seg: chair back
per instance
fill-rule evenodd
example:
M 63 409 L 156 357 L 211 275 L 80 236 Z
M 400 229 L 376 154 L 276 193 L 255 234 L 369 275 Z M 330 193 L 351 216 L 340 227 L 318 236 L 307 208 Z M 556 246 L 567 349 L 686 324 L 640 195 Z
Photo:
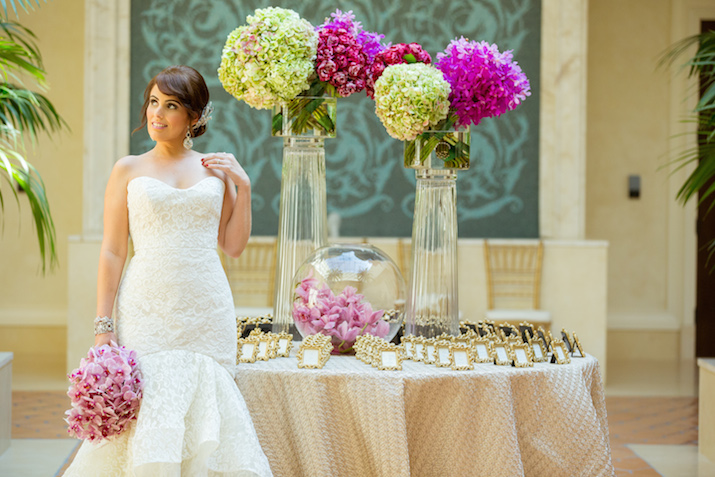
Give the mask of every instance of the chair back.
M 242 254 L 237 258 L 230 257 L 221 252 L 220 256 L 226 272 L 236 306 L 243 307 L 273 307 L 273 301 L 276 265 L 276 237 L 251 237 Z
M 412 265 L 412 257 L 411 253 L 412 249 L 411 244 L 411 238 L 398 238 L 398 262 L 397 264 L 403 276 L 407 287 L 410 287 L 410 277 Z
M 543 257 L 543 243 L 539 240 L 486 240 L 484 250 L 487 279 L 488 299 L 488 309 L 539 309 L 542 261 Z

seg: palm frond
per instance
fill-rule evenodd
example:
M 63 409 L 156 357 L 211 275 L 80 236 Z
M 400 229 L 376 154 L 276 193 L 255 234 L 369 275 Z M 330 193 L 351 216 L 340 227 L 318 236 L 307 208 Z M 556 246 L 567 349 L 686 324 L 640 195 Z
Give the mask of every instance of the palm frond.
M 29 0 L 0 0 L 5 14 L 0 13 L 0 174 L 8 183 L 19 208 L 25 196 L 30 207 L 40 252 L 42 272 L 46 273 L 47 265 L 52 270 L 57 266 L 56 243 L 56 234 L 44 183 L 39 173 L 23 156 L 24 146 L 23 139 L 29 139 L 35 144 L 39 133 L 50 133 L 68 127 L 48 98 L 25 87 L 20 78 L 29 77 L 36 85 L 45 90 L 45 75 L 39 50 L 36 45 L 34 33 L 17 23 L 6 21 L 8 1 L 17 14 L 16 3 L 25 9 L 34 7 Z M 0 188 L 0 223 L 4 224 L 3 218 L 5 202 Z M 36 5 L 40 5 L 39 0 L 35 0 Z M 18 189 L 25 193 L 19 195 Z
M 8 12 L 8 3 L 13 11 L 16 17 L 18 16 L 17 4 L 27 13 L 35 8 L 31 0 L 0 0 L 4 14 L 5 18 L 9 17 Z M 40 6 L 39 0 L 35 0 L 35 3 L 39 8 Z
M 48 263 L 51 270 L 57 266 L 56 243 L 56 233 L 45 191 L 45 187 L 41 177 L 38 172 L 21 154 L 14 150 L 14 145 L 4 139 L 0 139 L 0 172 L 11 186 L 15 199 L 20 207 L 21 197 L 16 191 L 16 185 L 25 193 L 32 214 L 41 257 L 42 271 L 45 274 Z M 1 188 L 0 191 L 0 202 L 4 211 L 4 200 Z

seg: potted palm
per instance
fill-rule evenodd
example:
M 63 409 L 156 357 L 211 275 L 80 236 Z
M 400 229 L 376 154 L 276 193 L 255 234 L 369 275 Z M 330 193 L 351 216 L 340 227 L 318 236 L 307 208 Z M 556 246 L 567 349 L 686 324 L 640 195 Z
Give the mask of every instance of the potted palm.
M 40 133 L 52 133 L 67 125 L 46 96 L 28 88 L 29 84 L 41 91 L 46 90 L 44 71 L 40 53 L 35 42 L 35 34 L 18 23 L 7 20 L 8 2 L 17 15 L 16 0 L 1 0 L 3 10 L 0 14 L 0 175 L 0 183 L 6 183 L 5 196 L 11 193 L 20 207 L 23 201 L 20 196 L 25 194 L 33 217 L 41 259 L 43 274 L 48 264 L 51 270 L 57 263 L 55 245 L 56 241 L 55 230 L 43 181 L 39 173 L 25 158 L 25 145 L 27 141 L 34 146 Z M 0 189 L 0 223 L 2 223 L 5 203 L 2 186 Z M 17 0 L 17 4 L 26 9 L 32 6 L 29 0 Z

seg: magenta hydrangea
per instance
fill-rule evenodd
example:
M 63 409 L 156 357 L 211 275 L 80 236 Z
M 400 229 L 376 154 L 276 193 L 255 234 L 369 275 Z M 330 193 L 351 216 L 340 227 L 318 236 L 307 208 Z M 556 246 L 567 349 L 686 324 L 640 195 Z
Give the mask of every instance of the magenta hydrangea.
M 111 345 L 90 348 L 87 358 L 82 359 L 79 367 L 69 374 L 70 385 L 67 394 L 70 398 L 72 407 L 65 413 L 68 426 L 68 433 L 72 436 L 92 442 L 113 438 L 123 432 L 131 421 L 135 419 L 140 406 L 143 387 L 142 377 L 137 365 L 136 352 L 112 342 Z
M 332 20 L 326 19 L 325 23 L 317 28 L 319 37 L 316 64 L 316 71 L 319 79 L 331 85 L 341 97 L 346 97 L 365 88 L 367 79 L 367 70 L 370 64 L 370 58 L 363 45 L 367 45 L 369 53 L 373 53 L 377 47 L 375 41 L 379 44 L 379 35 L 367 32 L 363 33 L 359 22 L 354 21 L 355 17 L 351 11 L 347 12 L 337 11 L 331 15 Z
M 499 116 L 508 110 L 514 110 L 530 93 L 530 85 L 526 76 L 513 58 L 512 51 L 499 52 L 497 45 L 484 42 L 469 41 L 463 37 L 451 41 L 444 53 L 438 53 L 435 65 L 444 75 L 451 87 L 450 99 L 451 111 L 457 115 L 457 126 L 477 125 L 483 118 Z
M 389 323 L 382 319 L 384 310 L 373 311 L 372 307 L 354 287 L 347 286 L 340 294 L 335 295 L 326 283 L 319 287 L 317 280 L 309 276 L 300 282 L 295 291 L 297 298 L 294 303 L 292 313 L 296 326 L 303 336 L 321 333 L 331 337 L 335 353 L 343 353 L 351 351 L 357 336 L 368 334 L 383 338 L 389 333 Z
M 374 89 L 375 83 L 380 77 L 387 66 L 398 64 L 414 63 L 416 62 L 430 64 L 431 60 L 429 53 L 424 50 L 419 44 L 414 42 L 409 44 L 401 43 L 387 47 L 378 53 L 375 57 L 370 67 L 366 88 L 366 93 L 369 97 L 374 99 Z

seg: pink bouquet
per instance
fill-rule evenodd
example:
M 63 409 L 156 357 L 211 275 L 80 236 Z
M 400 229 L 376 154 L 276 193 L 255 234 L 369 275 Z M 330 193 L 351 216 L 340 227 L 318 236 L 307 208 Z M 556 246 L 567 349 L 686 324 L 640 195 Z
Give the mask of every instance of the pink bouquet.
M 117 436 L 124 430 L 130 421 L 136 418 L 140 405 L 143 384 L 136 360 L 136 352 L 112 342 L 111 345 L 90 348 L 87 358 L 81 360 L 80 367 L 68 375 L 70 385 L 67 394 L 71 399 L 72 408 L 65 412 L 69 435 L 92 442 Z
M 499 52 L 497 45 L 484 42 L 470 41 L 462 37 L 451 41 L 444 53 L 438 53 L 435 65 L 444 75 L 444 77 L 451 87 L 450 99 L 450 121 L 455 121 L 458 127 L 478 124 L 484 117 L 495 117 L 515 108 L 530 94 L 530 84 L 526 76 L 513 58 L 512 51 Z
M 316 71 L 319 80 L 328 84 L 342 97 L 346 97 L 356 92 L 362 91 L 366 86 L 369 68 L 376 54 L 383 48 L 380 41 L 384 36 L 362 30 L 360 22 L 354 22 L 355 17 L 351 11 L 345 12 L 337 11 L 331 14 L 332 20 L 326 19 L 325 23 L 317 28 L 318 36 Z
M 369 302 L 363 301 L 364 296 L 357 293 L 355 288 L 347 286 L 337 297 L 326 283 L 318 289 L 318 281 L 310 276 L 301 281 L 295 292 L 297 296 L 293 306 L 293 317 L 297 328 L 303 336 L 320 333 L 332 337 L 334 353 L 350 353 L 358 335 L 369 334 L 383 338 L 389 333 L 389 323 L 383 320 L 384 310 L 373 311 Z

